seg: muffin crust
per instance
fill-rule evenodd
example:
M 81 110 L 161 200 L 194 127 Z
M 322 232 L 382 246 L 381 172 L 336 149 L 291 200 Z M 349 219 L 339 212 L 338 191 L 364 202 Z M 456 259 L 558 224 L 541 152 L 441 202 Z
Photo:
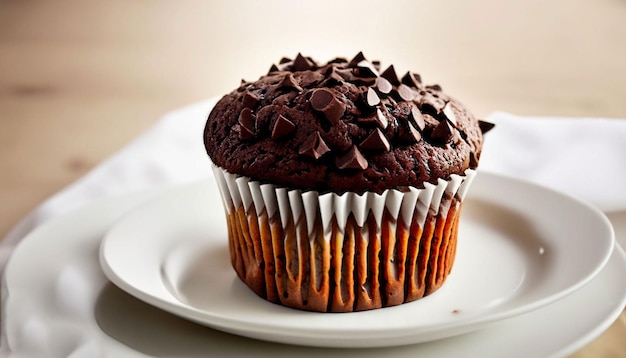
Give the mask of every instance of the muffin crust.
M 399 77 L 392 65 L 382 71 L 378 62 L 370 62 L 360 53 L 352 59 L 337 58 L 322 65 L 299 54 L 293 60 L 285 58 L 271 68 L 268 74 L 253 82 L 245 82 L 218 102 L 209 116 L 204 133 L 204 141 L 208 155 L 215 164 L 231 173 L 293 189 L 315 190 L 321 193 L 368 192 L 382 192 L 387 189 L 402 189 L 409 186 L 422 187 L 424 182 L 436 182 L 438 178 L 448 179 L 452 174 L 462 175 L 467 168 L 476 168 L 481 152 L 483 130 L 479 121 L 457 101 L 444 93 L 438 85 L 423 85 L 419 75 L 411 72 Z

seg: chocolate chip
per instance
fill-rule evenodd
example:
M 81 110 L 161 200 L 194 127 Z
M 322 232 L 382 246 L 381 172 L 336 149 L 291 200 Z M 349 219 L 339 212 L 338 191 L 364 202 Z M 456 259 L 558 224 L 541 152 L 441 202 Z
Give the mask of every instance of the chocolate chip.
M 420 112 L 418 108 L 414 107 L 412 107 L 410 117 L 414 122 L 417 127 L 420 131 L 423 131 L 426 125 L 424 118 L 421 112 Z
M 478 120 L 479 127 L 482 133 L 484 134 L 486 133 L 495 127 L 495 124 L 493 123 L 482 120 Z
M 398 87 L 397 91 L 399 95 L 403 100 L 408 101 L 414 99 L 417 95 L 415 91 L 406 85 L 401 83 Z
M 333 92 L 324 88 L 314 90 L 311 96 L 310 101 L 311 105 L 314 110 L 323 112 L 325 116 L 330 122 L 335 124 L 339 122 L 345 111 L 345 106 L 342 102 L 335 98 Z
M 399 127 L 397 132 L 396 137 L 401 143 L 410 144 L 416 143 L 420 141 L 422 137 L 420 133 L 410 122 L 406 122 L 406 124 Z
M 255 137 L 256 131 L 256 117 L 250 108 L 244 108 L 240 113 L 238 120 L 240 127 L 240 139 L 245 140 L 249 140 Z
M 352 68 L 342 69 L 336 68 L 335 71 L 344 81 L 353 82 L 355 82 L 359 79 L 354 75 L 353 71 L 354 72 Z
M 292 133 L 295 129 L 295 124 L 281 114 L 277 118 L 275 122 L 272 130 L 271 137 L 274 141 L 285 137 Z
M 311 134 L 303 144 L 299 151 L 299 155 L 305 155 L 313 158 L 318 159 L 325 154 L 331 150 L 326 144 L 320 135 L 319 131 L 315 131 L 315 132 Z
M 352 169 L 363 170 L 368 167 L 368 162 L 363 156 L 354 144 L 348 151 L 348 152 L 336 158 L 335 164 L 338 169 Z
M 362 141 L 359 145 L 362 149 L 376 151 L 382 151 L 386 152 L 390 150 L 390 145 L 388 140 L 379 128 L 376 128 L 366 139 Z
M 436 114 L 440 113 L 446 104 L 444 100 L 434 96 L 430 93 L 426 93 L 420 100 L 420 109 L 424 112 L 430 109 Z
M 259 101 L 259 96 L 255 94 L 250 92 L 246 92 L 243 97 L 243 98 L 242 102 L 244 107 L 247 108 L 254 110 L 256 107 Z
M 432 84 L 434 85 L 428 85 L 427 84 L 426 89 L 430 89 L 436 91 L 442 91 L 442 87 L 441 86 L 437 84 Z
M 368 105 L 373 107 L 379 104 L 380 104 L 380 99 L 373 88 L 369 87 L 367 93 L 367 101 Z
M 334 98 L 333 94 L 330 90 L 324 89 L 318 89 L 314 90 L 311 96 L 310 101 L 312 108 L 318 111 L 322 111 L 331 103 Z
M 376 85 L 378 89 L 381 93 L 388 94 L 390 93 L 393 88 L 391 83 L 386 79 L 383 77 L 378 77 L 376 81 Z
M 388 80 L 391 84 L 395 86 L 399 86 L 400 84 L 400 80 L 397 75 L 397 74 L 393 65 L 390 65 L 380 76 Z
M 449 121 L 443 120 L 434 129 L 431 134 L 431 138 L 432 138 L 443 143 L 448 143 L 452 138 L 454 129 Z
M 452 125 L 456 126 L 457 122 L 456 115 L 453 109 L 452 110 L 452 105 L 449 103 L 447 103 L 444 108 L 443 110 L 443 114 L 446 116 L 447 120 L 451 122 Z
M 383 129 L 387 128 L 387 127 L 389 124 L 389 122 L 387 118 L 384 114 L 382 110 L 379 107 L 376 112 L 376 120 L 379 126 Z
M 374 60 L 371 62 L 372 64 L 379 73 L 380 71 L 380 65 L 381 65 L 380 61 L 376 60 Z
M 440 121 L 436 119 L 433 115 L 423 112 L 422 111 L 422 115 L 423 117 L 427 128 L 431 128 L 434 129 L 440 122 Z
M 326 77 L 324 81 L 323 81 L 321 85 L 325 87 L 331 87 L 342 84 L 344 81 L 344 79 L 337 71 L 335 66 L 329 68 L 331 69 L 326 73 Z
M 348 67 L 355 67 L 362 61 L 366 60 L 365 56 L 363 54 L 361 50 L 354 58 L 350 60 L 347 66 Z
M 475 153 L 477 152 L 472 151 L 470 154 L 469 162 L 469 166 L 472 168 L 476 168 L 478 165 L 479 160 L 480 158 L 480 154 Z
M 311 70 L 316 68 L 316 64 L 311 60 L 303 56 L 299 53 L 296 57 L 293 62 L 293 66 L 292 67 L 294 71 L 302 71 Z
M 273 63 L 268 72 L 268 74 L 274 72 L 278 72 L 279 70 L 278 66 L 277 66 L 274 64 Z
M 283 63 L 282 63 L 277 66 L 279 71 L 292 71 L 292 66 L 293 62 L 291 61 Z
M 363 60 L 357 64 L 358 73 L 356 74 L 360 77 L 372 78 L 378 77 L 378 72 L 373 65 L 373 64 L 366 60 Z
M 412 87 L 419 88 L 421 87 L 421 77 L 417 74 L 409 72 L 407 72 L 402 78 L 402 83 Z
M 286 57 L 282 57 L 280 61 L 279 60 L 279 64 L 284 64 L 292 61 L 291 59 Z
M 302 87 L 300 87 L 298 83 L 293 76 L 293 74 L 289 73 L 288 74 L 284 76 L 280 83 L 279 82 L 278 88 L 282 89 L 283 88 L 297 90 L 295 91 L 301 92 L 303 91 Z

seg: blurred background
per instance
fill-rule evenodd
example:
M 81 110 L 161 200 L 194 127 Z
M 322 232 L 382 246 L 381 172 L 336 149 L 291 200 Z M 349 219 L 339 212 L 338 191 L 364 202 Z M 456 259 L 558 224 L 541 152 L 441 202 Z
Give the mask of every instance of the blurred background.
M 272 63 L 284 56 L 294 57 L 299 51 L 322 61 L 338 56 L 351 57 L 362 50 L 369 59 L 380 59 L 384 66 L 393 63 L 400 72 L 410 69 L 421 74 L 426 83 L 440 83 L 446 92 L 461 100 L 481 118 L 496 110 L 519 114 L 626 118 L 626 2 L 622 0 L 432 1 L 312 1 L 262 0 L 208 1 L 192 0 L 166 1 L 0 0 L 0 237 L 37 204 L 80 177 L 153 124 L 167 111 L 231 91 L 244 79 L 253 80 L 266 73 Z
M 38 203 L 71 182 L 145 130 L 166 111 L 230 91 L 244 78 L 251 81 L 266 73 L 272 63 L 300 52 L 322 61 L 338 56 L 351 57 L 362 49 L 368 58 L 395 64 L 399 71 L 411 69 L 421 74 L 425 82 L 441 84 L 445 90 L 461 100 L 480 117 L 497 110 L 519 114 L 626 117 L 626 2 L 621 0 L 435 1 L 311 1 L 263 0 L 209 1 L 191 0 L 169 1 L 0 0 L 0 237 Z

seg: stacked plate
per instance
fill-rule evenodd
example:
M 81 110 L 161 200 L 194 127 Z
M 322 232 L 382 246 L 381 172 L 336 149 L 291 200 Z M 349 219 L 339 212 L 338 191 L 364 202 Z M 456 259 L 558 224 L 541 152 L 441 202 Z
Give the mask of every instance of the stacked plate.
M 316 356 L 323 354 L 345 357 L 418 355 L 422 357 L 468 356 L 561 356 L 574 352 L 605 330 L 623 310 L 626 296 L 626 256 L 615 242 L 611 224 L 601 212 L 575 199 L 527 182 L 483 172 L 477 176 L 464 205 L 457 256 L 452 274 L 442 289 L 421 300 L 391 308 L 344 314 L 327 314 L 299 311 L 275 305 L 258 298 L 238 280 L 230 265 L 224 215 L 216 185 L 209 180 L 158 192 L 143 193 L 102 202 L 41 227 L 23 241 L 13 255 L 5 273 L 3 350 L 25 355 L 46 352 L 46 356 L 62 355 L 161 356 L 211 356 L 238 355 L 273 356 L 285 355 Z

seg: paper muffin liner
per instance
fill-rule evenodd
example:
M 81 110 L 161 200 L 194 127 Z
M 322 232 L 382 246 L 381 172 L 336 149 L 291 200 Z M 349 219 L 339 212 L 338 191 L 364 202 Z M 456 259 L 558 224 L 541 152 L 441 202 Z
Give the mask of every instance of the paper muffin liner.
M 272 302 L 299 309 L 324 312 L 350 312 L 397 305 L 416 300 L 433 292 L 441 286 L 450 272 L 455 257 L 459 217 L 462 201 L 476 173 L 470 169 L 462 175 L 452 175 L 449 180 L 438 179 L 437 184 L 424 183 L 424 188 L 410 187 L 403 191 L 387 190 L 381 194 L 370 192 L 359 195 L 349 192 L 342 195 L 290 189 L 270 184 L 262 184 L 247 177 L 231 174 L 219 167 L 213 166 L 226 214 L 231 262 L 238 276 L 258 295 Z

